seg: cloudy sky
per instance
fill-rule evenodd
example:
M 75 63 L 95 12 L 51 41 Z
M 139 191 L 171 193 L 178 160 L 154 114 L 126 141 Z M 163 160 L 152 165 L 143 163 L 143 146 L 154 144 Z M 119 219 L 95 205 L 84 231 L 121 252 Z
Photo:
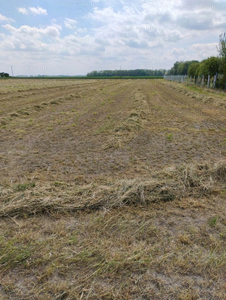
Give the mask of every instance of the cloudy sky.
M 136 69 L 141 68 L 150 69 L 171 68 L 175 61 L 196 59 L 201 60 L 210 56 L 217 56 L 217 48 L 220 33 L 226 32 L 226 0 L 79 0 L 0 0 L 0 72 L 7 72 L 11 74 L 11 66 L 13 66 L 14 75 L 36 75 L 40 74 L 51 75 L 65 74 L 72 75 L 84 75 L 93 70 L 118 69 Z

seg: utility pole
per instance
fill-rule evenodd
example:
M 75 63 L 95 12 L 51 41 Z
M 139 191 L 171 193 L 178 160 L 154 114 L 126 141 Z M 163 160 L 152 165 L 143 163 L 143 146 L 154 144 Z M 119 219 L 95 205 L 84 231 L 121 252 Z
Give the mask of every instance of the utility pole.
M 11 70 L 12 76 L 13 78 L 13 66 L 11 66 Z

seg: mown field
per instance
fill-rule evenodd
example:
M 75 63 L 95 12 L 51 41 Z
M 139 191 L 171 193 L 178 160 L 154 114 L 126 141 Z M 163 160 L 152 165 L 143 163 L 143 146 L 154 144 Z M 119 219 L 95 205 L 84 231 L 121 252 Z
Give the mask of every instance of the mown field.
M 7 79 L 0 82 L 0 299 L 173 299 L 183 300 L 202 299 L 226 299 L 226 215 L 226 95 L 160 80 L 136 79 L 119 80 Z

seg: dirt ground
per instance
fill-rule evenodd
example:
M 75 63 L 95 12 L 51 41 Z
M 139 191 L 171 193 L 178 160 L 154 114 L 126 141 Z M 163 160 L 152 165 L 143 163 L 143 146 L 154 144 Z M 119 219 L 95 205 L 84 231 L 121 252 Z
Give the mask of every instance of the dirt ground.
M 0 245 L 0 299 L 221 299 L 225 299 L 226 241 L 225 193 L 226 189 L 226 95 L 200 90 L 162 80 L 85 80 L 9 79 L 0 81 Z

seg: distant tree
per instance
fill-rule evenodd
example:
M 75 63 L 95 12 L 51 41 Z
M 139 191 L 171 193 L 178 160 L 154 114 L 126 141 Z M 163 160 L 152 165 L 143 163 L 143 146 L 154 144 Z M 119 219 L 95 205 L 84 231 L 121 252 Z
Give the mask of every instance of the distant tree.
M 220 64 L 219 69 L 220 73 L 224 75 L 223 76 L 224 82 L 226 82 L 226 33 L 222 34 L 221 34 L 219 38 L 219 44 L 218 51 L 220 60 Z
M 200 63 L 199 74 L 200 75 L 204 75 L 206 78 L 209 74 L 212 78 L 217 73 L 219 73 L 220 63 L 220 59 L 217 57 L 209 57 L 209 58 L 204 60 Z
M 186 75 L 188 71 L 189 63 L 188 61 L 184 62 L 181 62 L 178 67 L 178 74 L 181 75 Z
M 178 75 L 179 74 L 178 71 L 179 65 L 182 63 L 178 61 L 177 60 L 174 64 L 174 66 L 170 69 L 169 73 L 172 75 Z
M 1 72 L 0 75 L 2 77 L 9 77 L 9 74 L 4 72 Z
M 196 76 L 196 72 L 199 67 L 200 62 L 199 64 L 199 62 L 194 62 L 190 64 L 188 70 L 188 75 L 193 77 Z
M 166 70 L 164 69 L 155 70 L 143 69 L 137 69 L 133 70 L 109 70 L 93 71 L 89 73 L 87 73 L 87 77 L 91 77 L 96 76 L 94 77 L 101 76 L 109 77 L 116 76 L 163 76 L 166 72 Z

